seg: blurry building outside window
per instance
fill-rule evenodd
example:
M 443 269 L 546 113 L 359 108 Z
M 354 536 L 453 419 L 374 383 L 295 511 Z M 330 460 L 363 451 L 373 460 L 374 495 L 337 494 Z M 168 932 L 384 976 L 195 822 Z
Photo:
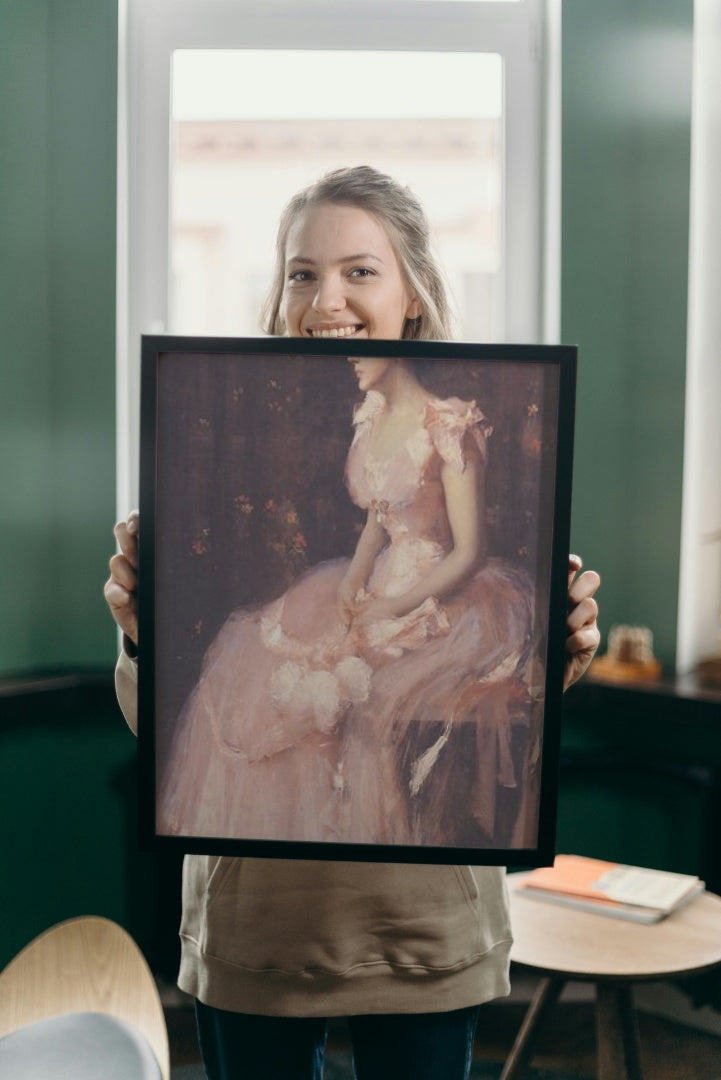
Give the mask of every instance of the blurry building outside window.
M 259 315 L 272 273 L 275 228 L 284 204 L 293 193 L 331 168 L 371 164 L 411 187 L 422 200 L 431 221 L 435 250 L 446 273 L 457 321 L 457 336 L 470 340 L 496 340 L 502 335 L 503 203 L 503 65 L 499 55 L 476 53 L 222 51 L 176 51 L 172 67 L 171 213 L 169 305 L 169 329 L 172 333 L 250 335 L 259 333 Z M 256 89 L 261 85 L 273 88 L 261 96 Z

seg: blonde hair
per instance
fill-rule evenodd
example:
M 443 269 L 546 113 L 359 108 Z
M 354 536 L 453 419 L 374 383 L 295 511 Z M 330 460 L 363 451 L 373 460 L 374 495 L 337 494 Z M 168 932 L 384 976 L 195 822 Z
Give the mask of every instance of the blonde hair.
M 288 233 L 298 216 L 309 208 L 328 203 L 358 207 L 373 215 L 386 229 L 407 284 L 420 302 L 421 314 L 417 318 L 405 320 L 401 339 L 446 340 L 452 337 L 450 308 L 442 274 L 431 252 L 428 222 L 420 202 L 411 190 L 370 166 L 355 166 L 332 171 L 293 197 L 284 209 L 280 219 L 276 243 L 276 258 L 273 284 L 264 308 L 262 327 L 266 333 L 282 336 L 286 330 L 281 311 L 285 280 L 285 264 Z

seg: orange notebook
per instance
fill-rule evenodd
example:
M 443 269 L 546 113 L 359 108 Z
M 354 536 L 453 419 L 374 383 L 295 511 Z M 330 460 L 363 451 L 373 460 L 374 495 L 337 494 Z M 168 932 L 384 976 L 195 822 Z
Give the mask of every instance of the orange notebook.
M 695 876 L 656 870 L 573 855 L 557 855 L 553 867 L 544 867 L 531 871 L 518 887 L 527 896 L 577 908 L 644 922 L 655 922 L 704 891 L 704 884 Z

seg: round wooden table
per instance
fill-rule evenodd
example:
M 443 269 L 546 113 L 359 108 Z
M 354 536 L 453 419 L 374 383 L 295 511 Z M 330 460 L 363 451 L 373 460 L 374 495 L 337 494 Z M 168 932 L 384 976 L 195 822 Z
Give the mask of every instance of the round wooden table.
M 632 983 L 690 976 L 721 966 L 721 898 L 707 891 L 658 923 L 644 924 L 577 910 L 528 897 L 516 886 L 527 875 L 509 873 L 508 878 L 514 944 L 511 953 L 512 961 L 542 976 L 503 1071 L 500 1080 L 520 1080 L 532 1055 L 534 1040 L 541 1023 L 558 998 L 566 981 L 594 982 L 596 989 L 596 1020 L 599 1080 L 642 1080 L 636 1020 L 632 1000 Z

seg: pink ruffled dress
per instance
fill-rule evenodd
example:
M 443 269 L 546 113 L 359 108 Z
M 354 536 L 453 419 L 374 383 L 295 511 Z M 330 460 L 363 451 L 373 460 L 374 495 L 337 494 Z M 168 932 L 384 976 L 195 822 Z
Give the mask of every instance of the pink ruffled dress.
M 496 787 L 517 783 L 510 747 L 511 702 L 523 700 L 533 620 L 533 589 L 526 575 L 500 559 L 491 559 L 452 594 L 439 601 L 431 597 L 406 616 L 348 628 L 339 615 L 336 596 L 350 560 L 337 559 L 313 567 L 282 596 L 257 610 L 239 609 L 231 614 L 207 653 L 200 679 L 182 713 L 168 762 L 160 762 L 158 828 L 161 834 L 384 844 L 496 846 Z M 371 598 L 404 594 L 450 552 L 452 541 L 441 478 L 443 464 L 462 472 L 471 453 L 485 457 L 489 426 L 473 401 L 428 399 L 421 424 L 393 458 L 377 461 L 369 453 L 370 435 L 384 399 L 371 390 L 355 413 L 355 434 L 347 459 L 346 483 L 353 502 L 377 516 L 388 537 L 365 588 Z

